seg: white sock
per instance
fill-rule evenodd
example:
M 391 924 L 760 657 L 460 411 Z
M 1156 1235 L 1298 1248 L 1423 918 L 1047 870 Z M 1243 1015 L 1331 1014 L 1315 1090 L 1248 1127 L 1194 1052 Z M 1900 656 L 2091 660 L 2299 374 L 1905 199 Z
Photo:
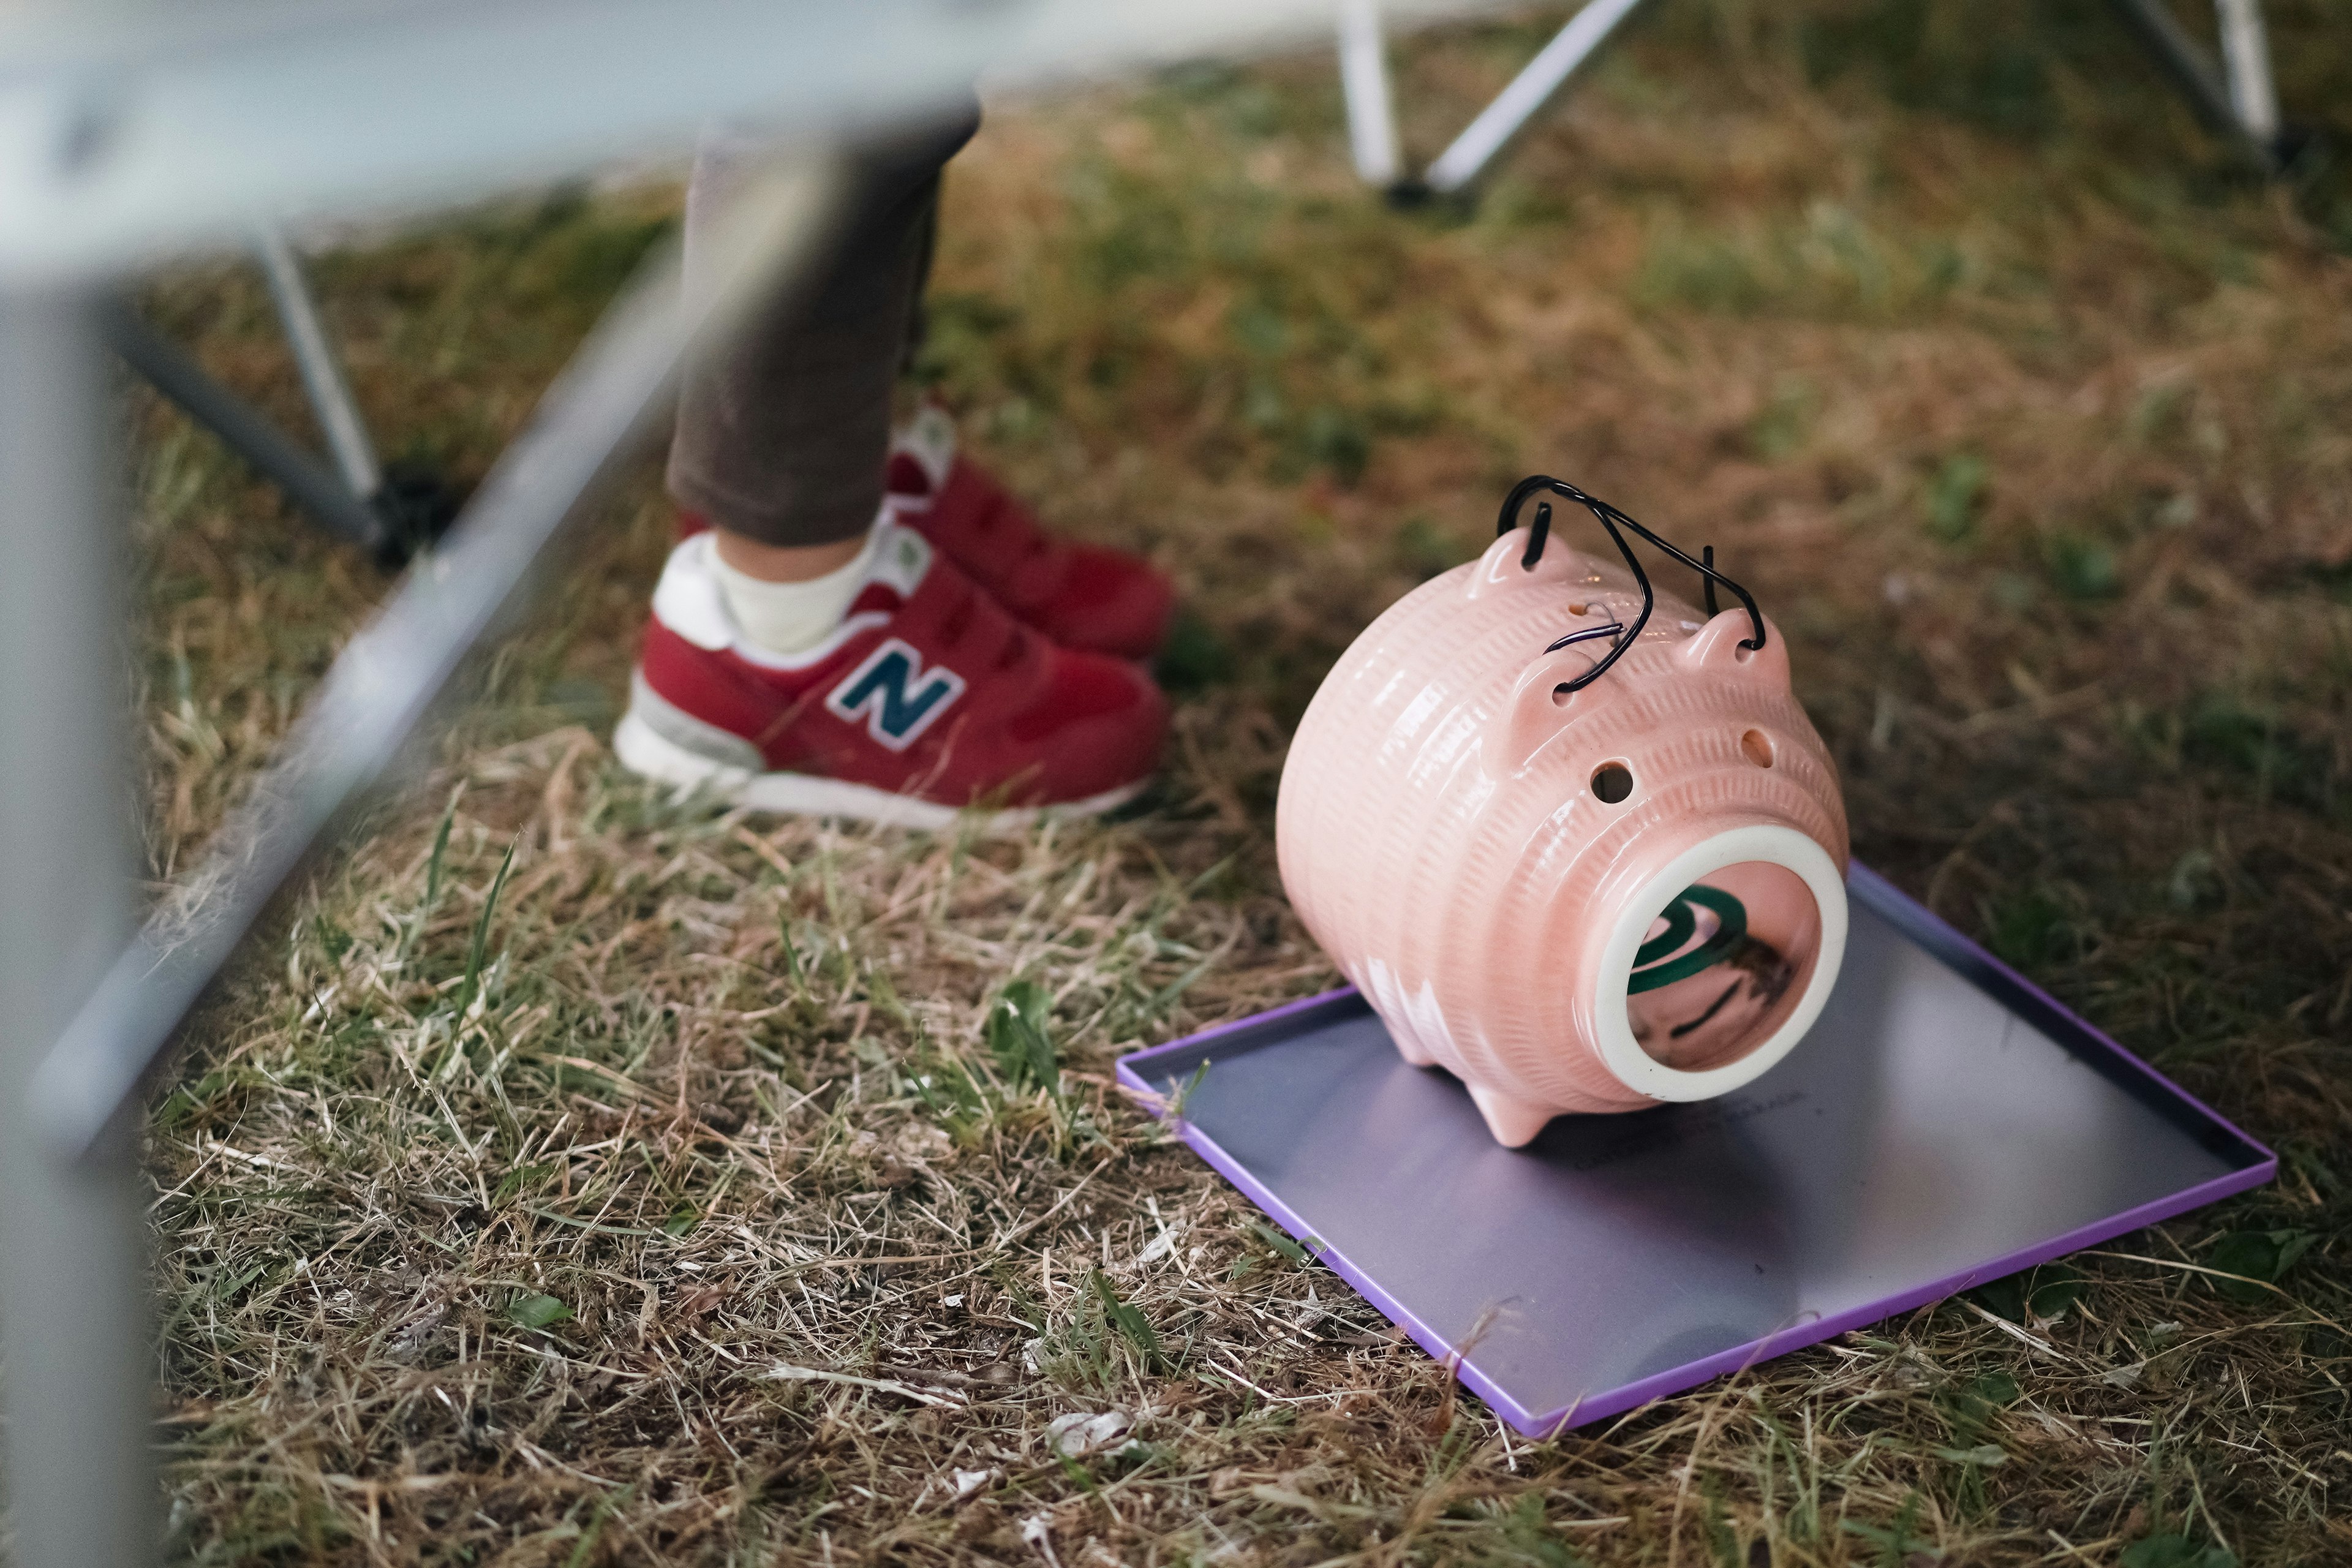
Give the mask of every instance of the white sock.
M 727 605 L 747 640 L 767 652 L 789 656 L 820 644 L 840 626 L 853 602 L 868 579 L 885 531 L 878 519 L 857 554 L 845 565 L 816 578 L 789 582 L 768 581 L 748 575 L 728 563 L 713 545 L 709 561 Z

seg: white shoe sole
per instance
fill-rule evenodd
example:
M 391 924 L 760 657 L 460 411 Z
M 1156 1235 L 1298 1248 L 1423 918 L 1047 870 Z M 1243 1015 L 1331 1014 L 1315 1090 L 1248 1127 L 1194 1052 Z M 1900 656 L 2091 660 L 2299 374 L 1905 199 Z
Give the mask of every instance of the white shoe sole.
M 1050 818 L 1094 816 L 1136 799 L 1150 781 L 1142 780 L 1077 801 L 992 811 L 956 807 L 847 781 L 786 772 L 755 773 L 703 756 L 664 736 L 633 711 L 624 716 L 614 731 L 614 749 L 622 764 L 644 778 L 669 785 L 681 794 L 703 791 L 720 800 L 766 812 L 851 819 L 887 826 L 935 831 L 963 824 L 987 833 L 1017 830 Z

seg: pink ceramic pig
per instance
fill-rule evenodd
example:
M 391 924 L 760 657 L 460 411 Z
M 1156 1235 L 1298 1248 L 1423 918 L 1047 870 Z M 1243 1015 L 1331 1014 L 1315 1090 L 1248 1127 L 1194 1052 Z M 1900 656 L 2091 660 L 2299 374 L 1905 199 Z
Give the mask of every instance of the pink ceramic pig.
M 1767 619 L 1737 606 L 1711 618 L 1660 593 L 1646 626 L 1599 678 L 1570 691 L 1617 644 L 1601 627 L 1634 625 L 1643 596 L 1631 574 L 1549 541 L 1528 566 L 1529 531 L 1514 527 L 1479 559 L 1427 582 L 1380 616 L 1339 660 L 1301 721 L 1281 780 L 1276 832 L 1283 880 L 1306 925 L 1381 1016 L 1409 1062 L 1445 1067 L 1464 1081 L 1498 1142 L 1522 1146 L 1556 1113 L 1621 1111 L 1726 1094 L 1759 1076 L 1798 1043 L 1828 999 L 1845 947 L 1847 826 L 1831 758 L 1791 692 L 1785 642 Z M 1547 652 L 1580 627 L 1592 635 Z

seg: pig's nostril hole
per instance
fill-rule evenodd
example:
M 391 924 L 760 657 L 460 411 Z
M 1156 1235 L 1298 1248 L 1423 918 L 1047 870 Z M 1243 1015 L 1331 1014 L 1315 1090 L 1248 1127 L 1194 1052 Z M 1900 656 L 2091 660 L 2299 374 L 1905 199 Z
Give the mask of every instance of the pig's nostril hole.
M 1769 769 L 1774 764 L 1775 753 L 1771 741 L 1761 731 L 1751 729 L 1744 732 L 1740 740 L 1740 749 L 1744 755 L 1757 766 Z
M 1622 763 L 1613 762 L 1601 765 L 1591 776 L 1591 786 L 1596 796 L 1605 804 L 1614 805 L 1622 803 L 1629 797 L 1633 788 L 1633 778 L 1629 769 Z
M 1551 697 L 1556 706 L 1562 707 L 1568 706 L 1575 694 L 1570 683 L 1563 682 L 1555 686 Z

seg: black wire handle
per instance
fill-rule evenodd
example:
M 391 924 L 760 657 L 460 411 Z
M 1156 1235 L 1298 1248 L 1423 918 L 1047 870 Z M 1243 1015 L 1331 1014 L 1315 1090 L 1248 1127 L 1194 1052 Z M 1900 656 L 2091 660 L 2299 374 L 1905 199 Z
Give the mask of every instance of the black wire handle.
M 1767 639 L 1764 622 L 1752 594 L 1715 567 L 1713 546 L 1704 546 L 1702 556 L 1696 559 L 1614 507 L 1550 475 L 1534 475 L 1519 482 L 1507 496 L 1498 515 L 1497 538 L 1515 529 L 1518 513 L 1528 497 L 1545 489 L 1585 507 L 1601 522 L 1633 574 L 1643 593 L 1642 610 L 1630 628 L 1617 622 L 1569 633 L 1545 647 L 1546 655 L 1582 641 L 1608 637 L 1614 640 L 1611 651 L 1585 674 L 1562 685 L 1565 692 L 1574 692 L 1597 680 L 1632 647 L 1653 614 L 1655 593 L 1639 560 L 1620 530 L 1621 525 L 1702 574 L 1706 607 L 1711 619 L 1717 612 L 1716 587 L 1718 583 L 1738 599 L 1750 619 L 1752 635 L 1738 646 L 1751 651 L 1761 650 Z M 1549 539 L 1554 511 L 1550 501 L 1540 501 L 1521 566 L 1531 572 L 1540 560 Z

